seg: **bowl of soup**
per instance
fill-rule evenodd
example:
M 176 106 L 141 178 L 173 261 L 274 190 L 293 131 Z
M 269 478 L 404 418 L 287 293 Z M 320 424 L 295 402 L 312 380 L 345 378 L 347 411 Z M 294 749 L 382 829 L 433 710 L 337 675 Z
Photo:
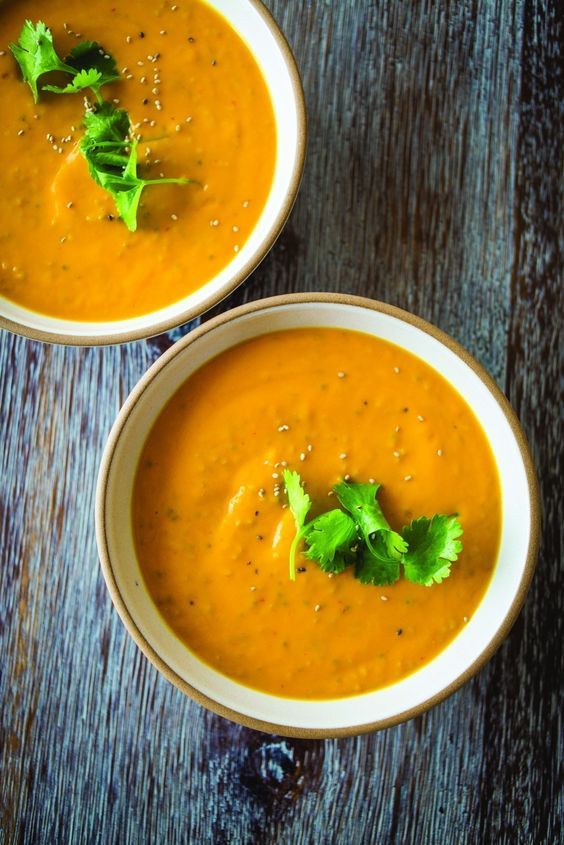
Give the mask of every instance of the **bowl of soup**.
M 208 0 L 155 4 L 142 0 L 125 3 L 70 3 L 59 0 L 5 0 L 0 3 L 0 88 L 7 115 L 0 131 L 0 151 L 4 162 L 0 200 L 0 327 L 43 341 L 89 345 L 122 342 L 154 335 L 192 319 L 217 303 L 247 278 L 268 252 L 284 225 L 297 194 L 305 156 L 306 121 L 302 86 L 293 56 L 274 20 L 259 0 Z M 130 225 L 111 191 L 92 175 L 91 161 L 82 153 L 87 114 L 101 109 L 95 92 L 89 88 L 65 95 L 47 89 L 73 82 L 74 76 L 49 71 L 37 78 L 37 102 L 10 48 L 19 45 L 24 24 L 29 27 L 23 61 L 34 53 L 27 41 L 50 38 L 58 57 L 65 62 L 91 40 L 101 46 L 101 61 L 114 62 L 118 77 L 98 89 L 105 109 L 123 110 L 136 146 L 137 176 L 148 182 L 141 194 L 134 225 Z M 103 167 L 119 169 L 119 159 L 107 158 Z M 49 29 L 47 35 L 37 34 L 41 22 Z
M 196 701 L 228 718 L 259 729 L 294 736 L 339 736 L 383 728 L 419 714 L 455 691 L 491 657 L 516 619 L 532 577 L 539 534 L 538 490 L 529 451 L 515 415 L 499 389 L 478 363 L 451 338 L 422 320 L 395 307 L 366 299 L 330 294 L 298 294 L 254 302 L 213 319 L 178 342 L 151 367 L 129 396 L 109 436 L 99 475 L 96 506 L 97 538 L 103 573 L 114 605 L 139 647 L 164 676 Z M 377 546 L 376 536 L 414 538 L 413 532 L 458 519 L 460 529 L 453 534 L 447 569 L 427 586 L 409 573 L 410 546 L 392 578 L 366 571 L 368 557 L 358 560 L 358 541 L 348 538 L 342 567 L 313 556 L 320 534 L 297 536 L 297 507 L 288 485 L 298 477 L 316 527 L 337 518 L 327 537 L 331 540 L 349 518 L 342 509 L 343 489 L 365 491 L 372 503 L 368 545 Z M 351 505 L 353 534 L 364 518 Z M 423 541 L 426 560 L 437 537 Z M 396 533 L 378 535 L 381 524 Z

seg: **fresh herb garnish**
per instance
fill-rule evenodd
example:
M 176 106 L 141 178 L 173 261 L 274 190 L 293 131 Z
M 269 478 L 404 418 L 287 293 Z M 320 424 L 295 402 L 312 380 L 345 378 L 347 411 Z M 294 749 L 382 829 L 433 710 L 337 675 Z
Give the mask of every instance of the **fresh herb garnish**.
M 10 44 L 10 48 L 22 71 L 24 81 L 30 85 L 36 103 L 38 99 L 38 80 L 43 74 L 53 71 L 63 72 L 73 77 L 65 86 L 45 85 L 40 89 L 59 94 L 76 93 L 91 88 L 98 102 L 93 108 L 88 108 L 84 116 L 85 134 L 79 144 L 79 148 L 88 165 L 90 174 L 94 181 L 112 195 L 120 216 L 130 231 L 137 230 L 137 214 L 142 192 L 148 185 L 187 184 L 195 181 L 187 178 L 172 178 L 144 179 L 137 174 L 137 138 L 133 135 L 131 123 L 128 113 L 103 100 L 100 92 L 101 86 L 120 78 L 115 59 L 97 42 L 85 41 L 74 47 L 63 62 L 56 52 L 51 31 L 41 20 L 36 23 L 26 20 L 17 43 Z
M 436 515 L 431 519 L 421 517 L 403 528 L 401 535 L 391 528 L 377 499 L 377 495 L 380 485 L 376 483 L 367 484 L 344 482 L 335 485 L 334 490 L 344 510 L 335 509 L 325 513 L 306 523 L 306 518 L 312 504 L 309 495 L 304 491 L 299 473 L 285 469 L 283 474 L 290 508 L 294 516 L 297 531 L 290 550 L 290 578 L 295 581 L 295 559 L 299 542 L 302 538 L 308 547 L 304 555 L 315 562 L 327 573 L 339 574 L 352 564 L 355 568 L 355 577 L 363 583 L 379 586 L 390 585 L 399 579 L 402 565 L 406 579 L 429 587 L 434 583 L 441 583 L 450 573 L 451 563 L 456 560 L 463 546 L 459 539 L 463 531 L 456 515 Z
M 130 231 L 135 231 L 137 227 L 137 212 L 142 192 L 147 186 L 167 184 L 186 184 L 194 181 L 186 178 L 172 178 L 144 179 L 137 175 L 137 140 L 132 136 L 130 120 L 127 112 L 122 109 L 116 109 L 112 104 L 105 102 L 91 110 L 86 112 L 84 117 L 85 135 L 80 141 L 79 148 L 88 165 L 91 176 L 99 185 L 111 194 L 122 219 Z
M 58 93 L 76 93 L 87 88 L 92 89 L 97 99 L 101 102 L 100 89 L 102 85 L 120 78 L 115 60 L 96 42 L 82 42 L 73 48 L 64 62 L 58 55 L 54 46 L 52 32 L 41 20 L 34 24 L 30 20 L 26 20 L 17 42 L 9 45 L 10 49 L 19 65 L 25 82 L 29 84 L 36 103 L 39 97 L 38 82 L 40 77 L 49 72 L 58 71 L 72 76 L 73 80 L 63 87 L 51 85 L 42 86 L 42 90 Z

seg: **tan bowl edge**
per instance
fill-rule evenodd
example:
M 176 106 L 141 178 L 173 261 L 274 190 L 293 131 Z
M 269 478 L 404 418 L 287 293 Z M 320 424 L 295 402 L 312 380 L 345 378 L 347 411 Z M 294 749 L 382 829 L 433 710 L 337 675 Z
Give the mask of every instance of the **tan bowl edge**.
M 140 380 L 125 402 L 111 431 L 100 468 L 96 497 L 96 533 L 102 571 L 113 602 L 125 626 L 143 653 L 166 678 L 187 695 L 210 710 L 232 721 L 257 730 L 289 737 L 322 739 L 353 736 L 393 726 L 419 715 L 449 697 L 482 668 L 498 649 L 513 625 L 523 604 L 534 572 L 540 537 L 540 497 L 534 466 L 526 439 L 516 415 L 505 396 L 494 381 L 477 361 L 451 337 L 422 319 L 397 307 L 363 297 L 331 293 L 300 293 L 267 298 L 246 304 L 209 320 L 176 343 L 156 361 Z M 358 306 L 383 313 L 407 322 L 435 338 L 465 362 L 476 374 L 492 394 L 504 414 L 517 441 L 525 469 L 530 503 L 530 536 L 524 572 L 513 602 L 494 637 L 469 668 L 444 689 L 417 706 L 387 719 L 352 727 L 331 730 L 298 728 L 262 721 L 227 708 L 203 694 L 179 677 L 159 656 L 143 636 L 130 615 L 118 589 L 108 551 L 105 527 L 105 506 L 108 478 L 117 442 L 132 410 L 147 387 L 177 354 L 204 334 L 243 315 L 271 307 L 294 303 L 313 303 L 317 302 Z
M 163 333 L 199 317 L 218 304 L 240 286 L 262 262 L 278 238 L 289 216 L 295 202 L 303 173 L 307 144 L 307 117 L 303 87 L 295 58 L 286 39 L 270 11 L 266 8 L 261 0 L 247 0 L 262 17 L 276 41 L 285 60 L 292 83 L 297 108 L 298 139 L 295 164 L 285 200 L 266 237 L 260 246 L 236 275 L 218 290 L 208 296 L 200 305 L 187 308 L 176 316 L 159 322 L 149 327 L 117 335 L 110 333 L 98 336 L 78 335 L 65 335 L 33 328 L 18 323 L 0 314 L 0 328 L 32 340 L 68 346 L 101 346 L 125 343 L 150 337 Z

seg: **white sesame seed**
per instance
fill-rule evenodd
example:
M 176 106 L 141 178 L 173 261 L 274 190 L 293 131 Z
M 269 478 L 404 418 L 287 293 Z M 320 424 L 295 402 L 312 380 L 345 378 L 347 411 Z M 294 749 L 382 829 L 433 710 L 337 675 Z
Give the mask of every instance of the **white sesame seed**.
M 166 30 L 162 30 L 158 33 L 162 36 L 166 35 L 167 33 L 167 31 Z
M 249 590 L 253 592 L 256 591 L 256 586 L 251 586 Z
M 403 480 L 407 482 L 412 480 L 413 476 L 411 475 L 406 475 Z
M 178 217 L 175 213 L 171 214 L 171 218 L 173 221 L 177 221 L 178 219 Z
M 239 250 L 239 246 L 238 245 L 234 245 L 233 250 L 236 254 Z
M 146 84 L 147 80 L 148 79 L 144 76 L 142 76 L 139 81 L 140 81 L 141 84 Z
M 32 118 L 36 120 L 39 119 L 39 114 L 34 114 Z
M 279 473 L 277 472 L 273 472 L 272 474 L 272 478 L 274 479 L 278 479 L 279 477 Z
M 65 243 L 66 239 L 66 236 L 62 236 L 60 239 L 60 241 L 62 244 Z
M 303 452 L 301 452 L 299 457 L 300 461 L 305 461 L 306 458 L 306 454 Z
M 340 370 L 337 374 L 338 378 L 342 379 L 345 378 L 345 372 L 341 371 Z
M 155 106 L 158 111 L 162 110 L 162 106 L 159 100 L 156 100 L 155 102 Z
M 275 489 L 273 493 L 274 496 L 277 497 L 280 495 L 280 491 L 279 489 Z
M 20 129 L 17 133 L 18 136 L 21 136 L 25 134 L 25 130 L 24 129 Z
M 185 119 L 186 124 L 187 123 L 190 123 L 192 121 L 192 117 L 191 116 L 187 116 Z
M 0 51 L 0 56 L 4 56 L 6 55 L 6 51 L 5 50 L 1 50 L 3 51 Z
M 394 430 L 396 434 L 400 432 L 400 426 L 396 426 Z
M 232 231 L 236 233 L 239 232 L 239 227 L 235 225 L 233 226 L 232 227 Z
M 308 444 L 307 449 L 308 452 L 312 452 L 313 448 L 312 444 Z
M 386 602 L 388 601 L 388 597 L 384 595 L 381 595 L 380 597 L 381 601 Z
M 425 418 L 421 415 L 418 415 L 417 417 L 418 421 L 423 422 Z
M 283 460 L 279 462 L 282 467 L 287 467 L 288 464 L 287 461 Z
M 156 125 L 156 120 L 151 120 L 149 124 L 151 127 L 155 127 Z
M 133 40 L 132 36 L 128 35 L 125 40 L 126 40 L 126 43 L 131 44 Z
M 156 87 L 155 87 L 151 89 L 153 94 L 156 96 L 160 95 L 158 94 L 160 93 L 158 88 Z
M 71 201 L 69 201 L 66 206 L 69 209 L 73 207 L 73 202 Z
M 438 449 L 437 452 L 437 456 L 442 457 L 443 455 L 443 451 L 442 449 Z
M 133 74 L 129 73 L 128 73 L 125 78 L 128 80 L 134 79 L 133 78 Z
M 466 624 L 469 620 L 470 619 L 466 616 L 465 617 L 464 615 L 463 620 Z
M 393 368 L 394 372 L 397 374 L 401 373 L 400 372 L 400 368 L 396 366 L 396 367 Z
M 394 450 L 393 455 L 395 458 L 399 458 L 400 457 L 400 453 L 399 451 L 395 451 Z
M 315 613 L 316 612 L 319 612 L 321 608 L 321 606 L 320 604 L 316 604 L 314 608 Z
M 289 429 L 289 425 L 285 424 L 283 424 L 278 427 L 278 432 L 282 432 L 290 430 Z
M 182 128 L 183 127 L 179 124 L 177 124 L 175 128 L 176 133 L 177 132 L 180 132 Z
M 116 98 L 114 98 L 112 102 L 115 104 L 119 104 L 120 103 L 120 99 Z
M 140 67 L 144 66 L 144 62 L 142 60 L 138 60 L 137 63 L 138 66 Z
M 178 6 L 176 5 L 172 5 L 171 7 L 171 11 L 176 11 L 178 8 Z
M 215 219 L 210 221 L 210 226 L 217 227 L 219 224 L 219 220 L 217 219 Z
M 340 459 L 343 460 L 347 458 L 347 453 L 341 453 L 339 456 Z
M 246 200 L 242 203 L 243 208 L 247 208 L 249 204 L 249 202 L 250 201 Z
M 344 476 L 344 480 L 347 481 L 349 481 L 351 477 L 351 475 L 349 474 L 345 474 Z
M 369 483 L 373 484 L 377 483 L 376 482 L 374 478 L 369 478 Z

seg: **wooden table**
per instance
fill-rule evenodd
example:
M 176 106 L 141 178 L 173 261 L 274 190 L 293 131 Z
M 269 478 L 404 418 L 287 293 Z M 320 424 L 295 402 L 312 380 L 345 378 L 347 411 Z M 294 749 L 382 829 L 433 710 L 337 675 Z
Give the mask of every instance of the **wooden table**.
M 559 54 L 563 27 L 552 0 L 332 0 L 270 0 L 269 4 L 290 39 L 303 75 L 310 120 L 309 156 L 298 203 L 281 238 L 255 275 L 217 310 L 269 294 L 314 289 L 364 294 L 407 308 L 450 332 L 487 367 L 512 401 L 528 435 L 541 480 L 544 512 L 543 542 L 538 569 L 527 603 L 507 641 L 489 665 L 457 694 L 419 719 L 374 735 L 339 741 L 299 741 L 258 734 L 204 711 L 161 678 L 133 644 L 112 607 L 99 570 L 93 530 L 93 496 L 97 468 L 105 440 L 118 409 L 134 383 L 179 332 L 118 348 L 68 349 L 41 345 L 3 333 L 0 340 L 1 756 L 0 845 L 11 843 L 328 843 L 496 843 L 556 843 L 559 839 L 558 743 L 562 602 L 557 576 L 560 530 L 557 496 L 562 476 L 558 407 L 561 352 L 558 318 L 562 316 L 562 255 L 557 248 L 562 209 L 562 160 L 558 102 L 562 100 Z

